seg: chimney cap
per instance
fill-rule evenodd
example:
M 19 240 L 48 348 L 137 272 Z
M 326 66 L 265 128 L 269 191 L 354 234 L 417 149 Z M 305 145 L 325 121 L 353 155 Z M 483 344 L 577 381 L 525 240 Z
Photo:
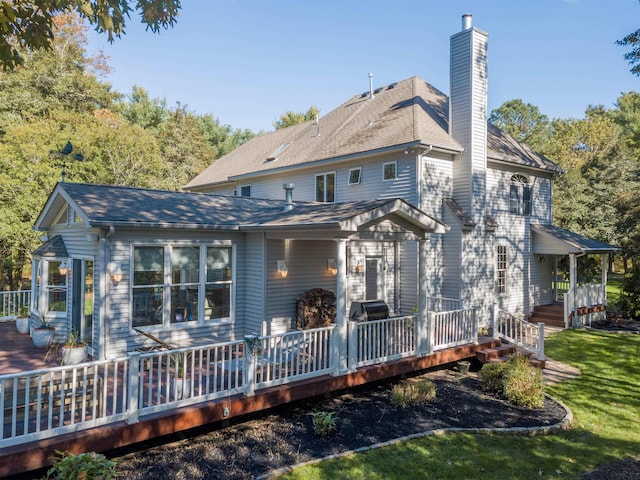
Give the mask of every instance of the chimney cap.
M 472 14 L 470 13 L 466 13 L 462 15 L 462 31 L 468 30 L 468 29 L 472 28 Z

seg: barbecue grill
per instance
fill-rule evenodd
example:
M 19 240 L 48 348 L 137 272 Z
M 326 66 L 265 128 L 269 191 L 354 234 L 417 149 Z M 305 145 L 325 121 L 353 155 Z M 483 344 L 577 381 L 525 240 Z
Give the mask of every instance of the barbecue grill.
M 378 300 L 355 301 L 351 303 L 349 318 L 353 321 L 369 321 L 389 318 L 389 308 L 384 300 L 376 299 Z

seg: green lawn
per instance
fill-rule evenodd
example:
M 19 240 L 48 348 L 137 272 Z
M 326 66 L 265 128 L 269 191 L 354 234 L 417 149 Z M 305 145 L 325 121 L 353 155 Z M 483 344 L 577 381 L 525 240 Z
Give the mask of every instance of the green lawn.
M 546 340 L 546 353 L 553 358 L 579 367 L 584 373 L 577 378 L 549 388 L 549 392 L 570 407 L 574 415 L 574 426 L 571 430 L 547 436 L 523 437 L 495 435 L 449 434 L 425 438 L 332 461 L 325 461 L 315 465 L 301 468 L 281 478 L 285 480 L 336 479 L 398 480 L 403 479 L 578 479 L 580 474 L 598 466 L 640 454 L 640 335 L 617 335 L 575 330 L 561 332 Z
M 619 309 L 618 304 L 622 290 L 622 284 L 624 279 L 624 275 L 622 274 L 613 273 L 608 275 L 607 288 L 607 294 L 608 306 L 609 310 L 615 311 Z

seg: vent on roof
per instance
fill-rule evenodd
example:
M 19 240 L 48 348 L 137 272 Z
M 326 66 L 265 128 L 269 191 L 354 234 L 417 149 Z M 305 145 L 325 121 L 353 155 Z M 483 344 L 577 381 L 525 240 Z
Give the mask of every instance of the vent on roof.
M 272 161 L 277 159 L 280 154 L 290 146 L 290 143 L 284 143 L 278 147 L 272 154 L 268 156 L 266 160 L 268 161 Z
M 369 94 L 369 92 L 364 92 L 361 94 L 361 98 L 366 98 Z
M 374 90 L 374 94 L 377 94 L 381 92 L 382 90 L 382 88 L 378 88 Z
M 389 90 L 395 88 L 395 87 L 397 84 L 397 82 L 395 82 L 391 84 L 387 87 Z

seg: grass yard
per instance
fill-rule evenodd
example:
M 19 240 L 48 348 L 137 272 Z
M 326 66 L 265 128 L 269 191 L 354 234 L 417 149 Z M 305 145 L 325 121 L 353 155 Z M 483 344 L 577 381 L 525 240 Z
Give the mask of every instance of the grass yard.
M 283 480 L 340 479 L 384 480 L 423 479 L 578 479 L 582 472 L 640 454 L 640 429 L 638 425 L 640 414 L 640 336 L 607 334 L 590 331 L 571 330 L 558 333 L 547 339 L 545 352 L 552 358 L 569 363 L 581 369 L 583 374 L 574 380 L 563 382 L 547 390 L 570 407 L 574 415 L 574 425 L 571 430 L 548 436 L 520 437 L 501 435 L 478 435 L 454 433 L 429 437 L 344 458 L 301 468 L 280 478 Z
M 609 310 L 615 311 L 619 309 L 618 304 L 622 291 L 622 285 L 624 278 L 623 274 L 616 273 L 608 274 L 607 283 L 607 298 Z

